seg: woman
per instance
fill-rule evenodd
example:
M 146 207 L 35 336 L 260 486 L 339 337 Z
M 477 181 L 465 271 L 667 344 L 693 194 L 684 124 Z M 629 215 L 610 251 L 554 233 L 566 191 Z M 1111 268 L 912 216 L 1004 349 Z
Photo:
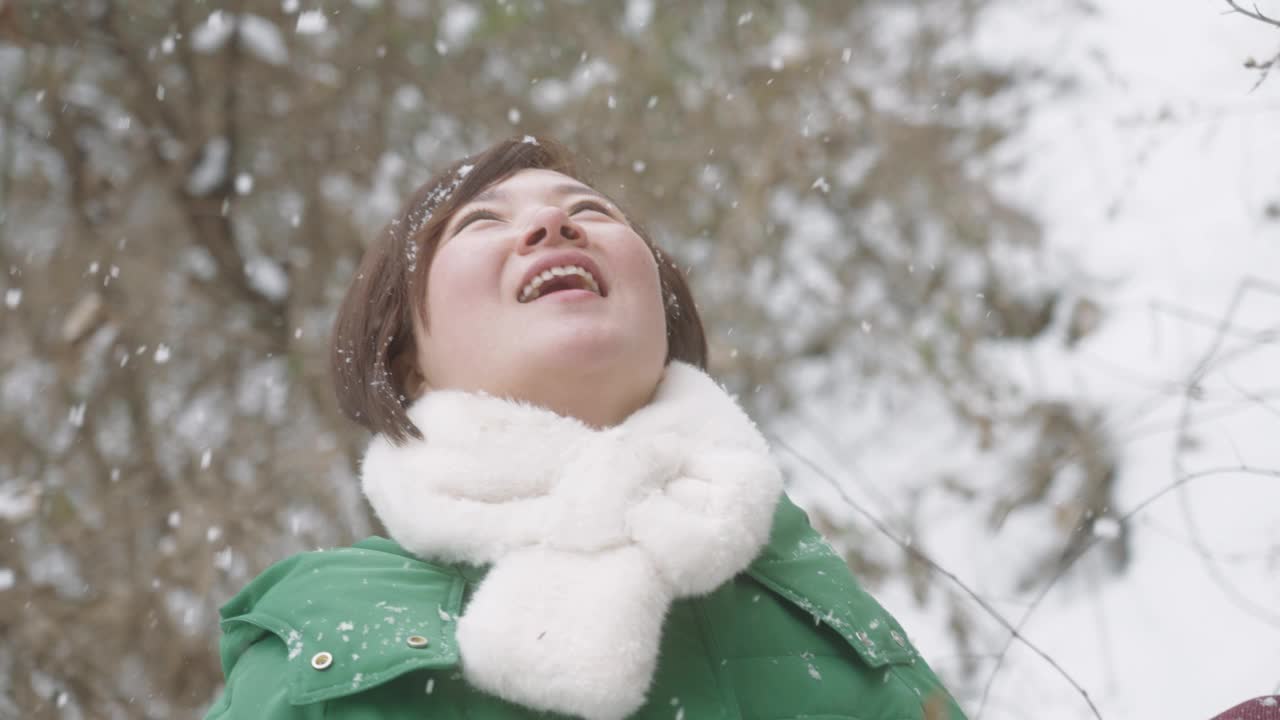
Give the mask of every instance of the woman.
M 760 433 L 731 397 L 706 374 L 706 341 L 690 292 L 679 270 L 614 202 L 582 180 L 566 150 L 553 143 L 529 137 L 508 141 L 459 162 L 426 184 L 368 252 L 337 317 L 332 358 L 337 393 L 345 413 L 375 434 L 360 468 L 364 491 L 391 538 L 369 538 L 354 547 L 295 556 L 268 569 L 222 609 L 222 661 L 228 685 L 207 718 L 666 718 L 961 718 L 961 712 L 892 618 L 860 588 L 843 563 L 781 492 L 781 476 Z

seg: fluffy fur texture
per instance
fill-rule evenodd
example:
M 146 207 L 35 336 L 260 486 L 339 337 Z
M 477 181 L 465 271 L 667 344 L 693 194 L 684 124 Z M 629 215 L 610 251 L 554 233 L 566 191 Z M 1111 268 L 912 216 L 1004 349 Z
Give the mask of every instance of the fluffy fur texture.
M 652 401 L 614 428 L 599 430 L 545 409 L 481 394 L 437 390 L 421 397 L 407 412 L 426 438 L 397 447 L 379 435 L 371 443 L 361 468 L 364 491 L 393 539 L 422 558 L 493 566 L 458 620 L 457 634 L 465 677 L 476 687 L 526 707 L 601 720 L 621 720 L 642 706 L 655 668 L 664 617 L 673 598 L 708 593 L 746 568 L 767 542 L 782 477 L 759 431 L 733 399 L 709 376 L 689 364 L 671 362 Z

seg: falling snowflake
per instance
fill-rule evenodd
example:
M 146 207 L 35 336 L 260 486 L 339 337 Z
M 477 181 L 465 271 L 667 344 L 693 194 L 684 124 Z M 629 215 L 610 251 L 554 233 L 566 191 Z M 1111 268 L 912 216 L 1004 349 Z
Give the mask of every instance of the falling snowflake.
M 299 14 L 295 28 L 296 33 L 302 35 L 316 35 L 324 32 L 327 27 L 328 22 L 322 10 L 308 10 Z

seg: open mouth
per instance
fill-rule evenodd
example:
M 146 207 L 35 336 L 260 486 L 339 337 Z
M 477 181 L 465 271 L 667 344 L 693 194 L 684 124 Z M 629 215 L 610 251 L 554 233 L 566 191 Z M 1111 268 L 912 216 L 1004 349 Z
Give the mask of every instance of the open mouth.
M 564 290 L 586 290 L 603 297 L 599 284 L 591 272 L 578 265 L 565 265 L 548 269 L 531 279 L 520 291 L 518 301 L 522 303 L 531 302 L 549 294 Z

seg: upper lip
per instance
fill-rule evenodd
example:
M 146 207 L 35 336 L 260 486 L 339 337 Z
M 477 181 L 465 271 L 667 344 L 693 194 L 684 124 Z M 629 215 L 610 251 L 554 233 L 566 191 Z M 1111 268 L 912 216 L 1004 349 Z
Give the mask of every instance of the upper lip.
M 552 268 L 556 267 L 577 265 L 588 271 L 595 279 L 600 289 L 600 293 L 602 297 L 608 296 L 608 286 L 607 281 L 597 264 L 586 254 L 578 251 L 558 251 L 546 255 L 532 264 L 523 277 L 517 289 L 517 300 L 520 293 L 535 277 Z

